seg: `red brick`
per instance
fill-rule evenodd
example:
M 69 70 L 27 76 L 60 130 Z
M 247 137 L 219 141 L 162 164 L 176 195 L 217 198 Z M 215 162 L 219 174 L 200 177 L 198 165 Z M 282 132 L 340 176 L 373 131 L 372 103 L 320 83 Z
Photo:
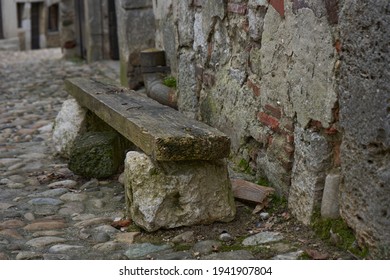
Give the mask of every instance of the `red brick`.
M 282 115 L 282 112 L 280 107 L 276 107 L 269 104 L 266 104 L 264 108 L 267 113 L 274 117 L 278 119 L 280 119 Z
M 336 40 L 335 44 L 335 48 L 338 54 L 342 53 L 341 52 L 341 44 L 340 40 Z
M 275 131 L 278 131 L 279 129 L 280 122 L 275 118 L 269 115 L 264 112 L 260 112 L 258 115 L 258 117 L 259 121 L 271 129 Z
M 289 132 L 294 132 L 294 124 L 293 120 L 289 119 L 285 120 L 284 121 L 283 128 Z
M 285 10 L 284 9 L 284 0 L 269 0 L 269 2 L 279 14 L 283 17 L 284 17 Z
M 250 79 L 248 79 L 247 81 L 247 85 L 251 90 L 252 88 L 253 93 L 256 97 L 260 96 L 260 87 Z
M 247 12 L 247 5 L 245 4 L 232 3 L 228 3 L 228 11 L 232 13 L 236 13 L 238 14 L 245 15 Z
M 325 128 L 325 133 L 328 135 L 334 135 L 338 133 L 338 131 L 335 125 L 333 123 L 333 125 L 326 129 Z

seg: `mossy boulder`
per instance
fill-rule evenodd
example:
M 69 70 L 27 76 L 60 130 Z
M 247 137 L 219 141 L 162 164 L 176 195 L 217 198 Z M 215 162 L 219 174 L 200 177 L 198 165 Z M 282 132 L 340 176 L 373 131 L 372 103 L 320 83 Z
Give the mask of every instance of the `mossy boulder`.
M 81 136 L 77 137 L 70 155 L 70 159 L 68 165 L 69 169 L 78 175 L 89 178 L 106 178 L 116 174 L 120 165 L 123 164 L 125 153 L 120 142 L 120 138 L 118 134 L 114 132 L 87 132 Z

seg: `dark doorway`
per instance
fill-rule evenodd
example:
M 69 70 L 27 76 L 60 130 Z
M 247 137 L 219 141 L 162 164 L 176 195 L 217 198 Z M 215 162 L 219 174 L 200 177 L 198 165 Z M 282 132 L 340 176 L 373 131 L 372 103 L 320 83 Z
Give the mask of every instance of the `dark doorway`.
M 40 21 L 40 3 L 32 3 L 31 6 L 31 48 L 34 49 L 39 49 L 40 47 L 40 31 L 39 33 L 40 27 L 39 25 Z
M 2 5 L 0 0 L 0 39 L 3 39 L 4 38 L 3 29 L 2 13 Z
M 75 0 L 75 11 L 76 15 L 75 18 L 76 26 L 76 30 L 77 42 L 79 46 L 79 54 L 81 58 L 85 59 L 86 57 L 86 53 L 85 44 L 86 46 L 85 37 L 85 16 L 84 1 L 82 0 Z
M 119 60 L 119 48 L 118 43 L 117 24 L 117 20 L 115 6 L 115 1 L 109 0 L 108 1 L 108 9 L 109 29 L 109 34 L 110 54 L 110 58 L 113 60 Z

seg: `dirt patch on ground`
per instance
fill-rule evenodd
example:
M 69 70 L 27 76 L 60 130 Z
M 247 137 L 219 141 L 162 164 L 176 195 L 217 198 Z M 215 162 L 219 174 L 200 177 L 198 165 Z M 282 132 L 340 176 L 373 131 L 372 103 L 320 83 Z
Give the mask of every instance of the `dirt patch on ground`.
M 286 202 L 275 199 L 265 211 L 271 215 L 266 219 L 262 219 L 259 214 L 252 213 L 256 206 L 241 201 L 237 201 L 237 214 L 234 220 L 228 223 L 214 223 L 210 225 L 203 225 L 165 230 L 159 230 L 152 233 L 143 232 L 136 238 L 136 242 L 166 243 L 171 241 L 176 236 L 187 231 L 194 231 L 194 242 L 179 245 L 176 250 L 184 250 L 191 247 L 195 242 L 203 240 L 218 240 L 222 233 L 227 233 L 233 237 L 233 241 L 223 242 L 220 248 L 216 248 L 216 252 L 230 251 L 243 249 L 250 250 L 256 259 L 269 259 L 280 253 L 302 250 L 304 252 L 300 258 L 303 259 L 354 259 L 359 258 L 352 253 L 342 249 L 337 243 L 332 243 L 331 239 L 324 240 L 319 237 L 312 228 L 304 225 L 295 219 L 288 211 Z M 242 246 L 242 240 L 249 236 L 264 231 L 280 232 L 284 237 L 283 241 L 276 244 L 269 244 L 261 246 L 255 246 L 250 248 Z

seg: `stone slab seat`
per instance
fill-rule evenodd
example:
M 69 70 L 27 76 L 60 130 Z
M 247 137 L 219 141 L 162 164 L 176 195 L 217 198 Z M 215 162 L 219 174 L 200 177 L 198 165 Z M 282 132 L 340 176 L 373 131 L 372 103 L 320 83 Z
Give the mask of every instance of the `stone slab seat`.
M 145 153 L 154 159 L 160 161 L 205 160 L 215 160 L 225 158 L 230 154 L 230 139 L 220 131 L 205 124 L 189 118 L 177 111 L 167 106 L 161 104 L 137 92 L 110 84 L 105 81 L 82 78 L 73 78 L 65 81 L 66 89 L 78 102 L 82 106 L 87 108 L 133 143 Z

